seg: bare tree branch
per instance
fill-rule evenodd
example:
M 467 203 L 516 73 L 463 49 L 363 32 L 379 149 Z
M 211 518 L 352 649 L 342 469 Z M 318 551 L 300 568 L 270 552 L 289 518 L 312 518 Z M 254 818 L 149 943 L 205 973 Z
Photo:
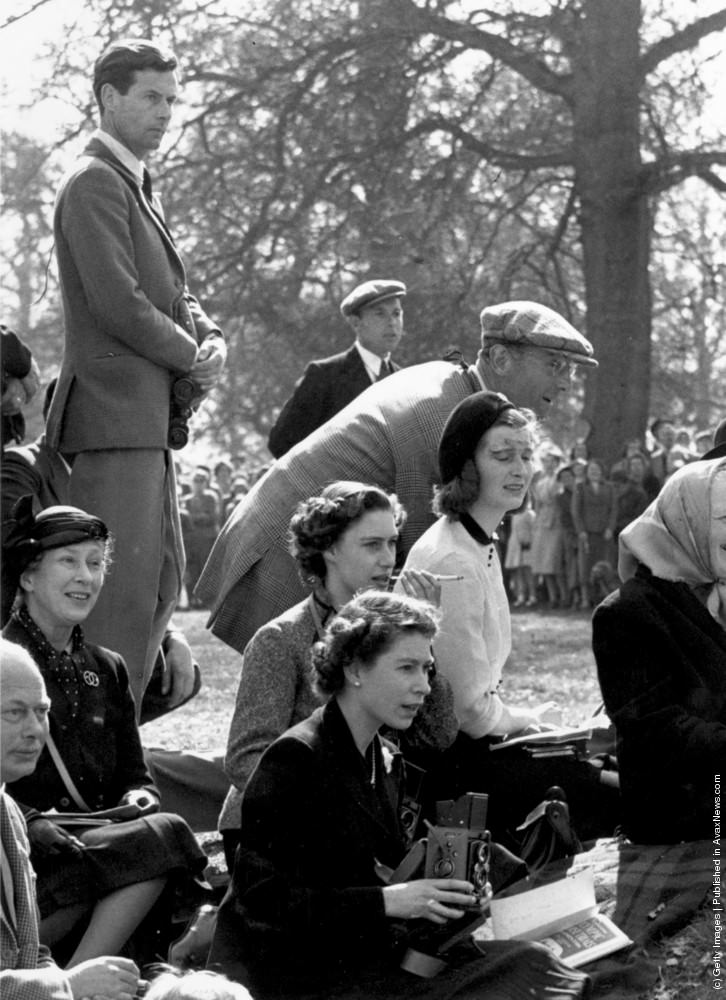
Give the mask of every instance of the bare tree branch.
M 14 15 L 12 15 L 0 25 L 0 31 L 12 25 L 17 23 L 26 17 L 30 15 L 51 1 L 52 0 L 35 0 L 28 8 Z
M 697 176 L 706 183 L 720 193 L 726 193 L 726 181 L 725 181 L 712 171 L 707 169 L 703 169 L 695 172 L 695 176 Z
M 726 151 L 686 151 L 666 155 L 643 165 L 640 176 L 641 180 L 641 190 L 649 195 L 664 191 L 680 183 L 688 177 L 699 176 L 717 190 L 725 191 L 724 183 L 710 168 L 717 165 L 726 166 Z
M 523 154 L 499 148 L 473 135 L 456 123 L 449 120 L 442 116 L 434 115 L 421 120 L 405 132 L 403 136 L 405 141 L 421 135 L 430 134 L 440 131 L 450 135 L 459 141 L 463 147 L 495 165 L 520 170 L 530 170 L 555 167 L 570 166 L 574 163 L 571 149 L 535 154 Z
M 726 8 L 717 12 L 697 20 L 671 35 L 658 41 L 642 54 L 640 61 L 640 73 L 642 80 L 661 63 L 673 55 L 693 49 L 707 35 L 726 29 Z
M 466 48 L 486 52 L 522 76 L 539 89 L 559 97 L 571 104 L 573 100 L 573 79 L 571 74 L 557 74 L 532 52 L 520 48 L 501 36 L 485 31 L 469 23 L 457 22 L 429 10 L 418 7 L 414 0 L 397 0 L 403 22 L 418 31 L 430 32 L 440 37 L 460 43 Z

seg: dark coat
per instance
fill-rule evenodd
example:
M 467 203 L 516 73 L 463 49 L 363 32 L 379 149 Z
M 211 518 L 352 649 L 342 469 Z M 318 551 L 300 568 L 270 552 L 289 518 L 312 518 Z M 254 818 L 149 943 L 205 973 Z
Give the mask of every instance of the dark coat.
M 515 942 L 487 942 L 485 959 L 470 942 L 451 953 L 451 967 L 434 979 L 422 979 L 399 969 L 399 960 L 420 922 L 391 920 L 385 916 L 382 883 L 375 873 L 375 861 L 394 867 L 403 856 L 405 845 L 398 818 L 401 761 L 376 747 L 376 786 L 372 787 L 370 767 L 359 753 L 337 703 L 332 701 L 284 734 L 268 748 L 247 785 L 242 806 L 241 841 L 231 885 L 219 911 L 208 966 L 249 985 L 256 1000 L 292 998 L 354 1000 L 393 1000 L 453 997 L 464 1000 L 490 996 L 508 1000 L 562 1000 L 586 995 L 588 979 L 576 971 L 565 969 L 545 947 Z
M 52 705 L 50 729 L 62 758 L 86 802 L 94 810 L 115 807 L 123 795 L 131 789 L 146 788 L 159 797 L 145 764 L 125 665 L 120 655 L 88 643 L 75 656 L 81 669 L 80 702 L 78 714 L 74 719 L 70 718 L 67 695 L 47 668 L 44 659 L 31 635 L 14 616 L 2 631 L 3 637 L 26 648 L 31 654 L 41 670 Z M 46 747 L 42 752 L 33 774 L 9 785 L 8 789 L 18 802 L 42 810 L 77 811 Z M 91 683 L 82 680 L 86 673 Z
M 354 344 L 346 351 L 327 358 L 312 361 L 308 364 L 302 377 L 296 384 L 292 394 L 283 407 L 269 435 L 268 446 L 275 459 L 280 457 L 337 413 L 372 384 L 371 379 L 359 351 Z M 392 363 L 394 371 L 399 367 Z
M 69 503 L 70 479 L 70 469 L 60 454 L 48 446 L 43 435 L 31 444 L 9 447 L 3 453 L 0 474 L 0 500 L 3 524 L 9 519 L 14 505 L 22 496 L 29 495 L 36 499 L 41 508 Z M 0 616 L 0 627 L 4 626 L 9 617 L 16 594 L 17 584 L 14 574 L 4 571 L 2 575 L 2 602 Z
M 593 645 L 603 697 L 609 715 L 617 729 L 621 788 L 628 836 L 637 841 L 658 843 L 713 837 L 714 775 L 726 772 L 726 633 L 686 584 L 663 581 L 641 565 L 636 574 L 597 608 L 593 618 Z
M 32 363 L 32 355 L 30 350 L 18 336 L 4 325 L 0 325 L 1 342 L 2 378 L 2 393 L 5 393 L 8 378 L 24 379 L 30 372 Z M 1 415 L 2 426 L 1 441 L 3 448 L 7 442 L 14 441 L 19 442 L 23 440 L 25 432 L 25 421 L 22 412 Z
M 374 872 L 375 859 L 394 867 L 403 855 L 405 843 L 397 821 L 397 785 L 377 760 L 385 794 L 379 800 L 371 787 L 366 769 L 337 703 L 330 702 L 276 740 L 265 753 L 247 785 L 242 805 L 241 838 L 232 887 L 221 908 L 210 963 L 220 963 L 224 971 L 239 978 L 240 961 L 255 982 L 267 987 L 265 972 L 289 989 L 337 979 L 349 968 L 359 968 L 369 955 L 388 955 L 391 946 L 380 881 Z

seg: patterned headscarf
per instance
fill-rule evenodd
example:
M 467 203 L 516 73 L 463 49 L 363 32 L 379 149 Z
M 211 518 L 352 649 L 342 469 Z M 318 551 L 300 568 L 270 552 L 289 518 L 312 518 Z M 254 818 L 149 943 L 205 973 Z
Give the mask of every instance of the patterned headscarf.
M 667 480 L 656 498 L 645 511 L 622 531 L 619 537 L 619 556 L 618 571 L 623 582 L 633 575 L 639 563 L 645 565 L 657 578 L 685 583 L 695 591 L 704 602 L 713 617 L 726 629 L 726 578 L 718 577 L 713 562 L 711 545 L 712 511 L 716 497 L 721 501 L 726 500 L 726 458 L 698 461 L 682 467 Z

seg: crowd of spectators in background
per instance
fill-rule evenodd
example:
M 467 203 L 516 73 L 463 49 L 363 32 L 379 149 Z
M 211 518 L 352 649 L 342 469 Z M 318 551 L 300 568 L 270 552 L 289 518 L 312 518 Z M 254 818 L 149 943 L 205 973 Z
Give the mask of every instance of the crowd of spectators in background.
M 266 471 L 267 466 L 249 467 L 245 456 L 235 456 L 229 460 L 221 459 L 211 465 L 199 464 L 187 470 L 177 463 L 177 482 L 179 494 L 179 505 L 183 536 L 187 560 L 183 594 L 180 603 L 180 608 L 201 607 L 201 602 L 193 595 L 194 588 L 219 530 L 239 500 L 259 476 Z
M 578 440 L 568 451 L 549 439 L 538 447 L 539 469 L 523 506 L 508 517 L 499 532 L 508 590 L 514 607 L 541 605 L 553 609 L 591 609 L 617 586 L 617 540 L 622 529 L 646 509 L 667 479 L 678 469 L 702 456 L 711 446 L 714 433 L 710 430 L 693 433 L 661 417 L 650 423 L 651 446 L 639 438 L 625 442 L 621 457 L 608 469 L 598 457 L 590 454 L 585 440 Z

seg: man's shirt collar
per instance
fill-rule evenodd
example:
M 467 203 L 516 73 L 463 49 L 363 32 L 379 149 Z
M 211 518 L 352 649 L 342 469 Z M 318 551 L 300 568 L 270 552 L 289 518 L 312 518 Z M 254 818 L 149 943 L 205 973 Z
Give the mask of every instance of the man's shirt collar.
M 385 355 L 383 358 L 364 347 L 356 340 L 355 346 L 359 353 L 366 368 L 374 379 L 378 378 L 382 361 L 390 359 L 390 354 Z
M 140 185 L 143 180 L 144 163 L 137 158 L 129 149 L 108 133 L 98 127 L 93 133 L 92 137 L 101 141 L 114 155 L 137 179 Z

